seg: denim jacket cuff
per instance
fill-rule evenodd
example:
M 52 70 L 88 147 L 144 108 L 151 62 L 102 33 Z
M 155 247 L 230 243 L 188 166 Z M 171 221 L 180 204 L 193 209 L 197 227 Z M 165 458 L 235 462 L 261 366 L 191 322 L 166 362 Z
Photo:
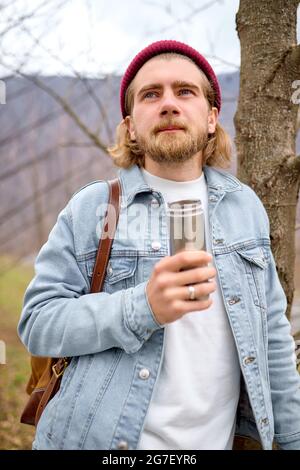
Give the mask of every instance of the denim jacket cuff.
M 130 328 L 140 340 L 144 341 L 148 340 L 153 333 L 163 327 L 156 320 L 149 303 L 146 292 L 146 287 L 148 280 L 132 288 L 125 291 L 125 312 L 128 324 Z

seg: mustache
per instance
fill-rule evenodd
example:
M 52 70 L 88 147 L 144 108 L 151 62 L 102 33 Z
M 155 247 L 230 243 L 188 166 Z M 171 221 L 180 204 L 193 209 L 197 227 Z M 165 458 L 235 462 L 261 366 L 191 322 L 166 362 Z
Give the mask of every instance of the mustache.
M 164 121 L 153 127 L 152 132 L 154 134 L 155 134 L 164 129 L 170 127 L 176 127 L 181 129 L 186 130 L 186 125 L 181 121 L 173 121 L 167 120 L 169 121 Z

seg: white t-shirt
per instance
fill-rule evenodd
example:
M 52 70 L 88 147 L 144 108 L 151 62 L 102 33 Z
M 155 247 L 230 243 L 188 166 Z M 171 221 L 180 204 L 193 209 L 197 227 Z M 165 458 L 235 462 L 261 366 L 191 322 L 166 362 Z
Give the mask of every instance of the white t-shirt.
M 209 309 L 186 314 L 178 320 L 165 325 L 165 336 L 162 363 L 139 442 L 138 449 L 152 450 L 183 449 L 197 450 L 206 449 L 231 449 L 235 430 L 235 419 L 240 387 L 240 369 L 235 344 L 225 309 L 218 279 L 217 280 L 217 290 L 212 294 L 213 304 Z M 177 182 L 161 178 L 142 170 L 146 182 L 154 189 L 161 192 L 166 203 L 182 199 L 200 199 L 205 213 L 206 250 L 211 253 L 211 242 L 210 238 L 207 207 L 208 205 L 207 188 L 204 174 L 195 180 L 184 182 Z

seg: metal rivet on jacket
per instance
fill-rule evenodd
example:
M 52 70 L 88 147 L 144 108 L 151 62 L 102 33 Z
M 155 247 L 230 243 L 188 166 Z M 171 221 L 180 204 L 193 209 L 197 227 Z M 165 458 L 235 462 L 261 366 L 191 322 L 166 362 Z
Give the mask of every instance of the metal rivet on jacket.
M 128 442 L 127 442 L 123 440 L 122 440 L 118 443 L 117 448 L 120 450 L 128 450 Z
M 161 243 L 158 241 L 153 241 L 151 245 L 151 246 L 154 251 L 158 251 L 161 247 Z
M 229 305 L 233 305 L 239 302 L 240 302 L 241 299 L 238 297 L 235 296 L 228 300 Z
M 139 377 L 144 380 L 148 379 L 150 375 L 150 371 L 148 369 L 144 368 L 145 369 L 141 369 L 139 373 Z
M 224 243 L 224 239 L 215 239 L 214 242 L 215 245 L 219 245 Z
M 255 359 L 255 357 L 248 356 L 243 359 L 243 363 L 244 365 L 248 365 L 254 361 Z

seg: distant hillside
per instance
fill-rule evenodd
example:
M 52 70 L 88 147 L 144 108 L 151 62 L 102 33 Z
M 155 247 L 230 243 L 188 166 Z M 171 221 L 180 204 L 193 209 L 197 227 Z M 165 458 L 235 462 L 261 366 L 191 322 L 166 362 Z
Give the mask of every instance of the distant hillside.
M 7 105 L 0 105 L 0 150 L 1 154 L 0 185 L 1 208 L 0 213 L 0 253 L 13 253 L 20 257 L 37 251 L 46 238 L 57 217 L 59 211 L 78 188 L 92 180 L 110 178 L 116 175 L 116 170 L 108 156 L 95 147 L 73 145 L 89 142 L 83 133 L 74 122 L 51 97 L 28 80 L 11 77 L 5 79 L 7 90 Z M 101 138 L 107 143 L 113 143 L 115 127 L 121 119 L 119 107 L 119 89 L 120 77 L 108 76 L 100 80 L 90 79 L 83 82 L 76 78 L 60 77 L 41 78 L 45 83 L 68 101 L 84 123 L 94 131 L 98 131 Z M 220 119 L 222 124 L 234 139 L 233 117 L 236 109 L 239 84 L 239 73 L 219 75 L 223 98 L 223 104 Z M 230 171 L 235 174 L 235 160 Z

